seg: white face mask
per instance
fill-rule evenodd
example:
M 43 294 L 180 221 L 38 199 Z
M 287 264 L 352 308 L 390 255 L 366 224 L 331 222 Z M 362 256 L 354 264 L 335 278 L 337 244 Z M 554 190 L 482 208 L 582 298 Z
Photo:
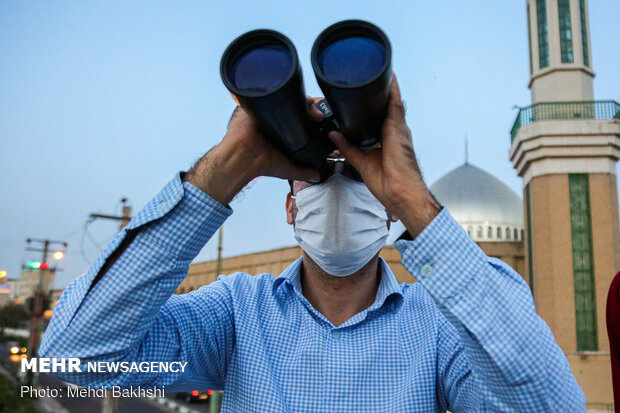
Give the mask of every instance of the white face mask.
M 357 182 L 336 173 L 321 184 L 312 186 L 299 191 L 295 198 L 298 211 L 295 220 L 295 237 L 300 246 L 317 265 L 329 274 L 340 277 L 351 275 L 360 269 L 372 259 L 385 244 L 388 236 L 386 208 L 373 196 L 364 183 Z

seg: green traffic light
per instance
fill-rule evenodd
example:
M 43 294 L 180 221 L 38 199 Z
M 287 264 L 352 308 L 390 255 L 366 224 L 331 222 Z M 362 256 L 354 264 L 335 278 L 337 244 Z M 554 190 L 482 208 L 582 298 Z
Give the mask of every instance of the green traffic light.
M 39 269 L 41 265 L 41 262 L 35 261 L 30 261 L 27 263 L 27 267 L 31 269 Z

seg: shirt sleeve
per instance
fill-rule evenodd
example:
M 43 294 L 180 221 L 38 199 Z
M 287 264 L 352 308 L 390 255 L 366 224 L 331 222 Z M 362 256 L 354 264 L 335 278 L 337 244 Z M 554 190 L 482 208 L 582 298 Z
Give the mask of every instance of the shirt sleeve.
M 77 357 L 81 359 L 82 373 L 56 373 L 61 379 L 85 386 L 112 386 L 149 385 L 170 386 L 171 391 L 188 389 L 192 386 L 201 385 L 210 390 L 223 387 L 227 359 L 233 348 L 234 332 L 231 296 L 227 286 L 219 281 L 188 294 L 172 297 L 173 292 L 185 277 L 191 262 L 232 211 L 189 183 L 182 181 L 178 174 L 130 223 L 110 244 L 105 251 L 82 276 L 71 283 L 60 298 L 39 349 L 39 357 Z M 151 373 L 137 372 L 111 373 L 96 373 L 84 371 L 87 362 L 180 362 L 185 364 L 184 372 Z
M 401 254 L 403 264 L 430 294 L 447 322 L 439 328 L 438 359 L 438 387 L 443 393 L 446 408 L 452 411 L 500 411 L 543 412 L 560 411 L 585 412 L 585 397 L 574 377 L 564 353 L 557 344 L 549 327 L 537 314 L 529 287 L 520 275 L 500 260 L 487 257 L 484 253 L 445 209 L 413 240 L 399 240 L 394 244 Z

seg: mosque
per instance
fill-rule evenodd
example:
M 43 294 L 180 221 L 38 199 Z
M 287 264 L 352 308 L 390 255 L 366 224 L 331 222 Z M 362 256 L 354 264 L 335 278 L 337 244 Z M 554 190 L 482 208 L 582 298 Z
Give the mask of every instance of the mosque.
M 610 351 L 605 320 L 606 297 L 611 281 L 620 268 L 620 230 L 616 170 L 616 163 L 620 157 L 620 105 L 614 100 L 594 100 L 592 58 L 587 0 L 526 0 L 530 75 L 531 105 L 521 108 L 508 137 L 511 143 L 508 158 L 523 181 L 523 198 L 489 173 L 467 161 L 432 184 L 431 191 L 487 255 L 499 258 L 514 268 L 530 285 L 538 313 L 549 325 L 570 363 L 573 373 L 585 393 L 589 411 L 613 411 Z M 301 255 L 300 247 L 295 246 L 193 264 L 188 275 L 178 288 L 176 293 L 185 293 L 215 280 L 217 275 L 241 271 L 253 274 L 266 272 L 278 274 Z M 379 253 L 388 263 L 400 282 L 415 282 L 400 262 L 400 254 L 389 244 Z

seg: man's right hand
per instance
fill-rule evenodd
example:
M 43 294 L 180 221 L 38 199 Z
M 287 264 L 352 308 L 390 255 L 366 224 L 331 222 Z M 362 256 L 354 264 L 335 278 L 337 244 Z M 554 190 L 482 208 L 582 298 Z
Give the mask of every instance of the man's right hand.
M 228 205 L 238 192 L 242 190 L 251 180 L 260 176 L 270 176 L 285 179 L 313 181 L 319 181 L 319 174 L 314 170 L 297 166 L 267 140 L 259 130 L 255 122 L 243 108 L 238 107 L 233 114 L 228 130 L 221 142 L 209 151 L 189 170 L 184 179 L 197 187 L 223 205 Z M 319 99 L 308 98 L 308 108 L 310 117 L 317 122 L 323 116 L 312 104 Z

